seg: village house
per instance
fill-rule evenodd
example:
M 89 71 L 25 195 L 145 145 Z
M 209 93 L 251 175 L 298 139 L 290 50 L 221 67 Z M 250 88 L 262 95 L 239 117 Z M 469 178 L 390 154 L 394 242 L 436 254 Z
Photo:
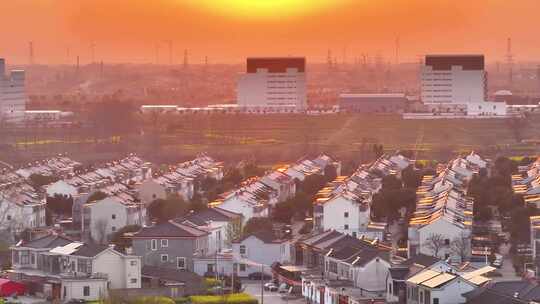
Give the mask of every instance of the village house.
M 83 238 L 102 244 L 106 244 L 111 235 L 126 226 L 141 226 L 145 224 L 147 218 L 145 205 L 137 201 L 128 198 L 117 196 L 110 196 L 100 200 L 82 205 L 82 216 L 81 229 Z
M 107 297 L 109 289 L 141 288 L 141 257 L 123 254 L 107 246 L 81 243 L 73 241 L 60 235 L 50 234 L 28 242 L 22 242 L 11 248 L 13 269 L 9 271 L 9 275 L 12 280 L 25 283 L 29 289 L 29 293 L 46 298 L 66 302 L 72 299 L 80 299 L 88 301 L 97 301 Z
M 45 209 L 46 203 L 43 197 L 36 192 L 34 188 L 29 184 L 20 176 L 12 172 L 7 172 L 0 175 L 0 231 L 6 232 L 10 235 L 20 232 L 28 228 L 44 227 L 46 225 L 45 218 Z
M 283 264 L 288 264 L 291 260 L 291 240 L 279 237 L 272 231 L 258 231 L 244 235 L 244 236 L 232 242 L 233 259 L 238 265 L 237 273 L 241 277 L 247 277 L 249 274 L 263 271 L 270 274 L 272 264 L 276 262 Z
M 216 206 L 215 208 L 209 208 L 199 211 L 192 211 L 184 217 L 176 219 L 173 221 L 181 224 L 190 225 L 198 229 L 208 232 L 208 248 L 207 255 L 212 255 L 223 250 L 232 248 L 232 241 L 240 235 L 243 215 L 238 213 L 231 212 Z
M 153 266 L 157 267 L 193 271 L 194 269 L 194 258 L 207 255 L 208 251 L 208 245 L 209 232 L 195 228 L 190 225 L 182 224 L 171 220 L 163 223 L 159 223 L 152 226 L 143 227 L 139 231 L 125 236 L 132 239 L 132 249 L 134 254 L 142 257 L 143 265 Z
M 201 155 L 193 160 L 179 164 L 170 168 L 170 171 L 166 173 L 141 182 L 138 186 L 140 197 L 145 204 L 149 204 L 156 199 L 164 199 L 172 195 L 177 195 L 187 201 L 192 199 L 195 193 L 195 184 L 200 182 L 206 178 L 210 178 L 219 181 L 223 178 L 223 164 L 206 155 Z

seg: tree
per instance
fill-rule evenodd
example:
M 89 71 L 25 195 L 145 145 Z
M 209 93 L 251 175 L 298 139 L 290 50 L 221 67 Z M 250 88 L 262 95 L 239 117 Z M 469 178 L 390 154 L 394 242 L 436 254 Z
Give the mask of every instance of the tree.
M 450 248 L 451 252 L 455 255 L 460 257 L 462 263 L 466 260 L 470 253 L 470 237 L 464 233 L 462 233 L 457 237 L 456 237 L 452 240 L 450 244 Z
M 56 215 L 71 215 L 72 213 L 73 201 L 73 197 L 59 194 L 56 194 L 52 197 L 47 197 L 46 200 L 47 211 L 52 213 Z
M 239 238 L 242 234 L 242 222 L 241 218 L 236 220 L 228 223 L 226 227 L 225 245 L 230 246 L 234 240 Z
M 100 219 L 94 224 L 94 228 L 96 232 L 96 233 L 94 241 L 100 244 L 106 244 L 107 242 L 107 231 L 108 223 L 106 219 Z
M 324 175 L 327 182 L 329 182 L 335 180 L 337 176 L 337 170 L 335 166 L 331 165 L 327 165 L 324 170 Z
M 105 193 L 101 191 L 96 191 L 98 192 L 95 192 L 91 195 L 88 197 L 87 202 L 88 203 L 99 201 L 104 199 L 108 197 L 109 196 Z
M 412 188 L 416 189 L 421 184 L 422 176 L 421 172 L 419 170 L 415 170 L 414 166 L 408 166 L 408 167 L 404 169 L 401 173 L 401 178 L 403 182 L 405 188 Z
M 114 245 L 116 250 L 123 252 L 125 251 L 125 249 L 132 246 L 132 242 L 131 238 L 128 238 L 124 237 L 125 232 L 126 233 L 135 232 L 140 231 L 141 227 L 137 225 L 128 225 L 118 230 L 112 234 L 110 243 Z
M 259 231 L 273 231 L 273 224 L 271 219 L 270 218 L 262 217 L 253 217 L 247 221 L 243 229 L 243 233 L 244 235 L 252 233 Z
M 429 235 L 429 236 L 426 240 L 424 245 L 427 249 L 431 250 L 434 257 L 438 257 L 441 249 L 445 246 L 445 242 L 444 238 L 445 237 L 440 234 L 434 234 L 434 233 Z
M 151 219 L 156 221 L 159 223 L 167 222 L 169 220 L 176 218 L 185 214 L 187 210 L 187 204 L 178 196 L 172 196 L 166 199 L 157 199 L 151 202 L 147 209 L 148 214 Z
M 29 179 L 32 185 L 37 188 L 41 188 L 42 187 L 53 183 L 59 180 L 59 178 L 55 176 L 51 176 L 39 174 L 33 174 L 29 175 Z

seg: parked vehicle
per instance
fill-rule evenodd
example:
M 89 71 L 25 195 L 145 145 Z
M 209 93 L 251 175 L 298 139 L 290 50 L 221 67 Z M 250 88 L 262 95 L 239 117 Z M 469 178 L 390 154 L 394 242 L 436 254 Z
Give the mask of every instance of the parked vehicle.
M 282 283 L 279 287 L 278 292 L 281 293 L 288 293 L 290 288 L 287 283 Z
M 264 285 L 264 289 L 268 291 L 275 292 L 273 291 L 278 291 L 278 286 L 272 282 L 270 282 L 265 284 Z

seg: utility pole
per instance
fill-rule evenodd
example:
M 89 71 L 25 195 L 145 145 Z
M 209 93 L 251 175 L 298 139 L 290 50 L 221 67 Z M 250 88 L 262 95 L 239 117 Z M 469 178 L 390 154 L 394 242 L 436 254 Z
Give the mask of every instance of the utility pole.
M 261 304 L 264 304 L 264 264 L 261 264 Z
M 34 65 L 35 61 L 34 60 L 34 48 L 33 41 L 30 41 L 29 44 L 29 65 Z
M 399 65 L 399 60 L 400 44 L 400 37 L 398 36 L 396 37 L 395 46 L 395 64 L 398 65 Z
M 93 41 L 90 46 L 91 60 L 92 65 L 94 62 L 95 64 L 95 51 L 96 45 Z

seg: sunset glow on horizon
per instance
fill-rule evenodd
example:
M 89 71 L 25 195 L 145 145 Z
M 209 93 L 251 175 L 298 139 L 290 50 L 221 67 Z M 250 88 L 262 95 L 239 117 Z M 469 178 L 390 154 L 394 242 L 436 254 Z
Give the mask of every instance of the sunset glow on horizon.
M 194 6 L 232 18 L 241 18 L 256 19 L 260 18 L 269 19 L 279 19 L 289 17 L 299 16 L 338 6 L 351 0 L 194 0 L 190 2 Z

